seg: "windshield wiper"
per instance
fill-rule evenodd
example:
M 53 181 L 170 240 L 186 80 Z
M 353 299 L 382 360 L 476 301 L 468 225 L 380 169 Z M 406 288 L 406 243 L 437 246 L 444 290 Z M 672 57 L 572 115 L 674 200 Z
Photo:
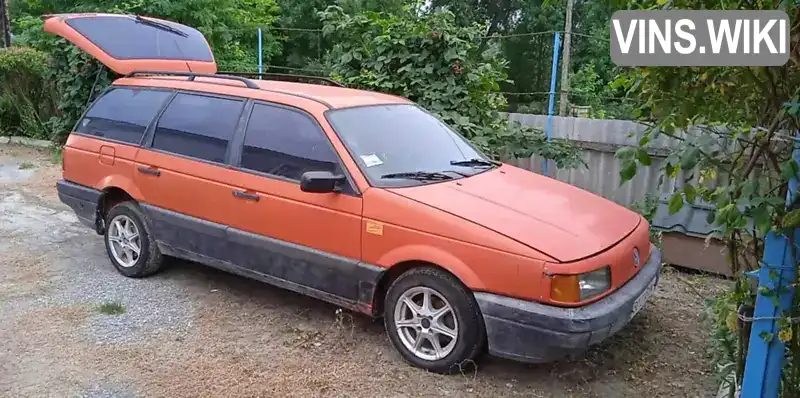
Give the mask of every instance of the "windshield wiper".
M 494 161 L 485 159 L 477 158 L 473 158 L 471 159 L 450 161 L 450 165 L 470 167 L 475 166 L 485 166 L 489 167 L 493 166 L 497 166 L 500 164 Z
M 424 181 L 439 180 L 449 180 L 455 178 L 451 176 L 440 172 L 433 172 L 417 171 L 415 172 L 403 172 L 386 174 L 381 176 L 382 179 L 411 179 Z
M 144 18 L 139 15 L 135 15 L 135 19 L 137 23 L 139 23 L 159 29 L 165 31 L 185 37 L 189 36 L 188 34 L 180 30 L 166 24 Z

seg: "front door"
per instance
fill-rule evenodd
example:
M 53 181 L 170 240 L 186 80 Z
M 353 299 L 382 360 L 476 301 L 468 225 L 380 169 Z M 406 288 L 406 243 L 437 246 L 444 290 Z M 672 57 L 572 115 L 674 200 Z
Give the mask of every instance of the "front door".
M 82 13 L 84 14 L 66 14 L 46 15 L 43 29 L 47 32 L 61 36 L 97 59 L 116 73 L 124 75 L 136 71 L 144 71 L 216 73 L 217 69 L 213 54 L 204 36 L 196 29 L 173 22 L 148 17 L 114 14 Z
M 320 171 L 343 172 L 339 160 L 330 142 L 313 117 L 299 110 L 272 104 L 256 102 L 246 127 L 239 165 L 241 174 L 237 180 L 244 195 L 240 198 L 230 225 L 229 236 L 235 261 L 239 265 L 263 274 L 319 291 L 354 301 L 358 299 L 361 250 L 360 246 L 362 201 L 349 184 L 342 186 L 343 192 L 320 194 L 301 192 L 299 181 L 305 171 Z

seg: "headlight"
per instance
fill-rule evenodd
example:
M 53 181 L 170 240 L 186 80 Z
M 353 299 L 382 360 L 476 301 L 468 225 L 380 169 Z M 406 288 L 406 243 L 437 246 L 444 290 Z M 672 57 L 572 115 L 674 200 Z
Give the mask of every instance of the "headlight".
M 601 294 L 609 290 L 611 286 L 610 266 L 605 266 L 603 268 L 582 274 L 572 275 L 554 275 L 551 280 L 551 299 L 555 301 L 575 303 L 583 301 Z
M 606 267 L 587 273 L 579 275 L 580 301 L 599 295 L 610 289 L 611 282 L 610 271 L 610 267 L 606 266 Z

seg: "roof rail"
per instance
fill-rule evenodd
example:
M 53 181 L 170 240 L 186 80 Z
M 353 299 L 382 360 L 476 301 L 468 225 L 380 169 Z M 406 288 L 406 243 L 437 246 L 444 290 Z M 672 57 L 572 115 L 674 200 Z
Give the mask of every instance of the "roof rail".
M 127 77 L 132 77 L 149 75 L 152 76 L 183 76 L 188 77 L 188 81 L 194 81 L 196 77 L 202 77 L 224 79 L 238 81 L 244 83 L 248 88 L 255 89 L 259 89 L 259 86 L 251 80 L 244 77 L 222 74 L 212 74 L 202 73 L 184 72 L 162 71 L 133 71 L 124 76 Z
M 269 80 L 304 83 L 324 85 L 339 87 L 346 87 L 342 84 L 329 78 L 316 76 L 291 74 L 275 73 L 243 72 L 220 72 L 218 73 L 234 76 L 243 76 L 253 78 L 258 78 L 262 77 Z

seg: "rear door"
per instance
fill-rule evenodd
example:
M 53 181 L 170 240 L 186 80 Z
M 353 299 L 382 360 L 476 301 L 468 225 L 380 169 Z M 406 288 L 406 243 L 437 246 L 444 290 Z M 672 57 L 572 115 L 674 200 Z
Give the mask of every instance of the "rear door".
M 61 36 L 97 59 L 116 73 L 125 75 L 134 71 L 155 71 L 216 73 L 217 67 L 213 54 L 205 38 L 198 30 L 178 23 L 147 17 L 117 14 L 88 13 L 90 14 L 64 14 L 46 15 L 43 29 L 47 32 Z
M 142 194 L 142 206 L 151 218 L 156 240 L 183 255 L 196 261 L 228 260 L 226 236 L 228 219 L 238 203 L 233 195 L 235 188 L 226 182 L 235 180 L 237 172 L 228 166 L 230 145 L 245 105 L 245 99 L 204 93 L 178 92 L 146 135 L 144 144 L 137 154 L 135 164 L 135 181 Z

